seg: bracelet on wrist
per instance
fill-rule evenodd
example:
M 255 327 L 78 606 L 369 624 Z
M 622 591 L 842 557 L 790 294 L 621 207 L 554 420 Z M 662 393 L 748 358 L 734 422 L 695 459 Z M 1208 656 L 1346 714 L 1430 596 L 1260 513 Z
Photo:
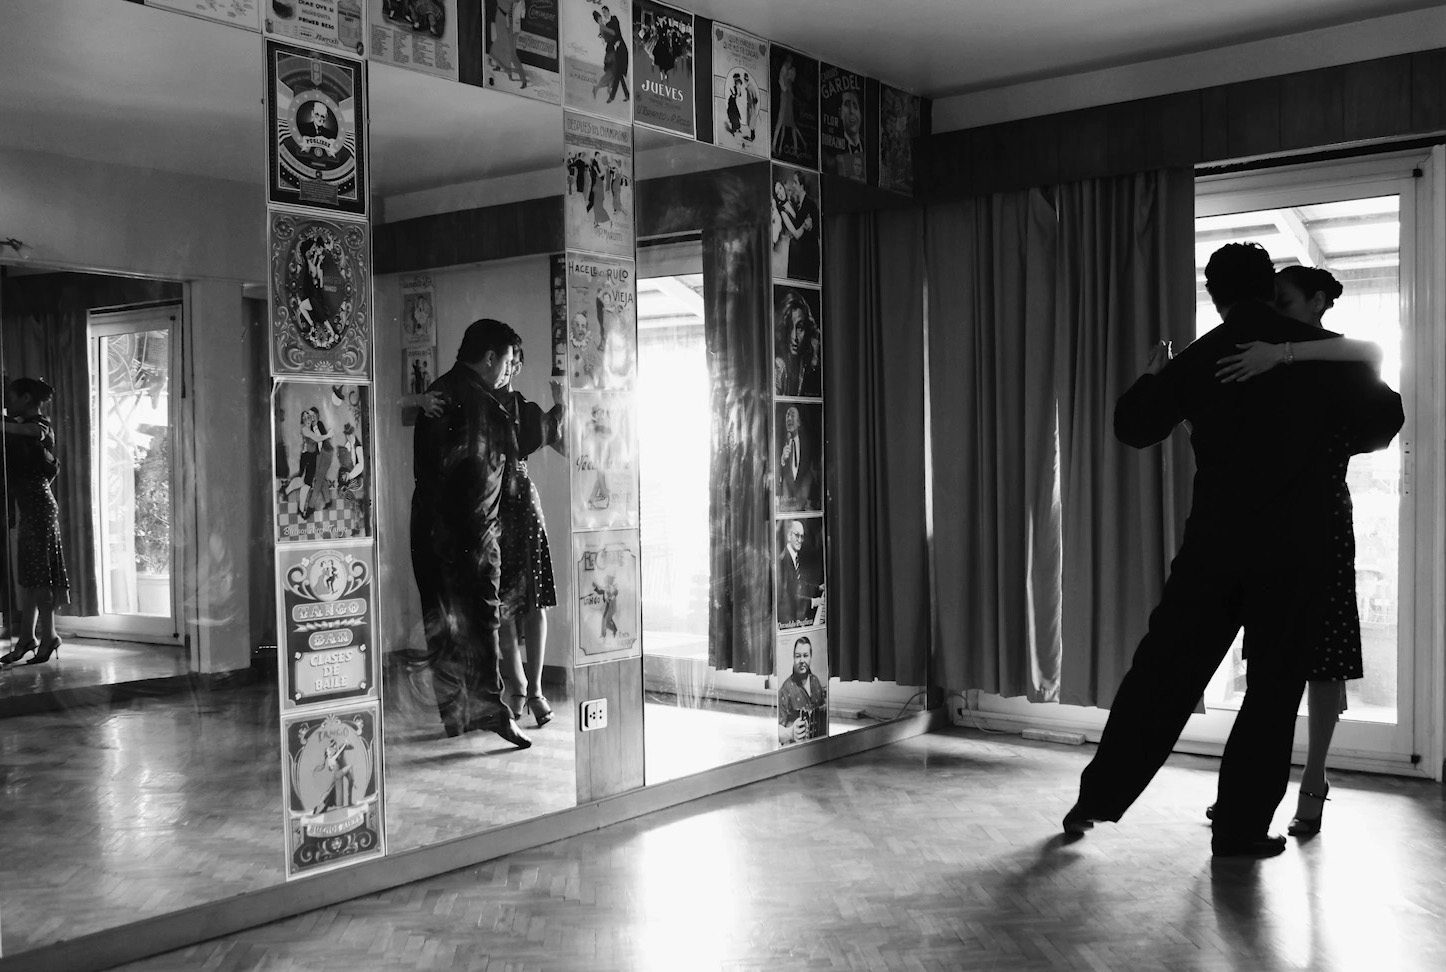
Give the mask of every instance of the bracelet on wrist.
M 1288 365 L 1292 364 L 1294 360 L 1293 351 L 1290 342 L 1285 342 L 1282 361 L 1283 364 Z

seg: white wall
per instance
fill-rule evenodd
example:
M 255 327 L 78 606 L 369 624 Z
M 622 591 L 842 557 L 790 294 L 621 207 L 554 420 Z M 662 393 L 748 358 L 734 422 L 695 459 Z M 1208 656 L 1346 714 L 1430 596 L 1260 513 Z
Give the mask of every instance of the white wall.
M 399 398 L 404 395 L 400 275 L 381 275 L 375 279 L 378 419 L 376 454 L 379 458 L 380 585 L 386 596 L 381 619 L 384 650 L 422 647 L 420 604 L 411 569 L 408 522 L 412 487 L 412 429 L 403 425 Z M 522 337 L 527 363 L 515 386 L 529 399 L 550 409 L 551 329 L 549 262 L 546 254 L 433 271 L 436 316 L 438 321 L 437 374 L 445 373 L 453 364 L 465 327 L 484 316 L 510 323 Z M 542 499 L 552 552 L 559 607 L 550 611 L 546 664 L 569 666 L 571 631 L 567 606 L 571 603 L 570 562 L 570 497 L 567 460 L 549 448 L 529 458 L 529 471 Z
M 933 131 L 942 132 L 1115 103 L 1438 48 L 1446 44 L 1446 5 L 1427 9 L 1185 55 L 972 92 L 938 99 L 933 106 Z

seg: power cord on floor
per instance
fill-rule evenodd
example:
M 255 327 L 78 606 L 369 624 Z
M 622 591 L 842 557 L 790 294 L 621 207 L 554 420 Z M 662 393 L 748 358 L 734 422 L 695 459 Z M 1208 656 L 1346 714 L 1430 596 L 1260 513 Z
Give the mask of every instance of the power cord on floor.
M 858 713 L 858 718 L 873 718 L 883 722 L 892 721 L 902 716 L 914 700 L 926 695 L 926 689 L 915 693 L 906 700 L 901 706 L 898 711 L 891 716 L 876 716 L 872 715 L 866 710 L 861 709 Z
M 956 692 L 949 692 L 945 699 L 956 697 L 960 698 L 963 703 L 962 711 L 969 714 L 971 720 L 978 731 L 988 734 L 1007 734 L 1006 730 L 995 730 L 986 728 L 980 724 L 975 710 L 970 704 L 966 693 Z

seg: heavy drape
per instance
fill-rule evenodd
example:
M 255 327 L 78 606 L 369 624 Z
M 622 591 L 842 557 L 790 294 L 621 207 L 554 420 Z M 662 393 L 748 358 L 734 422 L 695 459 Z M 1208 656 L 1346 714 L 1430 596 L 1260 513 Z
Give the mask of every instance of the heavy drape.
M 1150 344 L 1166 337 L 1182 348 L 1193 336 L 1193 183 L 1188 169 L 1089 181 L 1053 190 L 1010 193 L 934 206 L 928 212 L 936 586 L 939 626 L 936 656 L 941 684 L 1045 701 L 1108 706 L 1162 588 L 1187 508 L 1192 467 L 1183 433 L 1162 447 L 1136 452 L 1115 442 L 1112 431 L 1113 402 L 1139 375 Z
M 711 383 L 710 550 L 709 662 L 714 669 L 769 675 L 773 668 L 772 632 L 773 626 L 771 567 L 774 560 L 769 483 L 769 417 L 772 371 L 772 330 L 769 319 L 769 251 L 766 225 L 745 224 L 704 230 L 702 241 L 704 273 L 705 333 Z
M 823 314 L 826 408 L 827 529 L 826 572 L 830 674 L 847 681 L 876 679 L 910 685 L 925 684 L 929 637 L 929 592 L 925 487 L 923 275 L 923 222 L 921 209 L 838 215 L 825 222 Z

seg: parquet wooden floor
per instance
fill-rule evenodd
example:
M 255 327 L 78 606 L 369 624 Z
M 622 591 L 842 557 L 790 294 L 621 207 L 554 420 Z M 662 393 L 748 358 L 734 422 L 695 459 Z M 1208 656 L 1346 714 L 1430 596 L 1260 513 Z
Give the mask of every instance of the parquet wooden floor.
M 1078 773 L 1093 751 L 953 729 L 797 772 L 509 857 L 123 967 L 128 972 L 353 972 L 357 970 L 426 969 L 507 972 L 910 970 L 1217 972 L 1307 969 L 1322 972 L 1437 972 L 1446 966 L 1446 806 L 1439 784 L 1337 773 L 1324 833 L 1267 862 L 1212 861 L 1203 809 L 1214 798 L 1215 760 L 1176 756 L 1121 825 L 1103 825 L 1073 844 L 1057 836 L 1058 820 L 1073 799 Z

